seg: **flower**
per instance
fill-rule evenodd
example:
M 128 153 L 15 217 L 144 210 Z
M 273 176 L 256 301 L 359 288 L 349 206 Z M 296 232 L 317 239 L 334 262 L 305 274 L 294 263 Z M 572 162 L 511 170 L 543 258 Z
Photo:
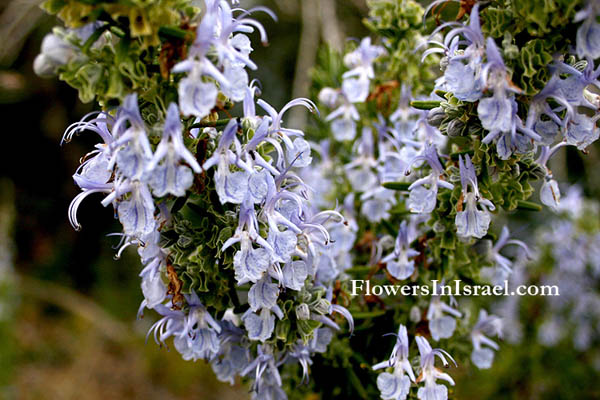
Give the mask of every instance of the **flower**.
M 112 156 L 110 166 L 118 165 L 118 173 L 128 179 L 141 181 L 147 165 L 152 156 L 152 152 L 148 138 L 145 125 L 142 119 L 138 106 L 137 94 L 133 93 L 126 97 L 122 106 L 118 110 L 113 129 L 113 136 L 115 139 L 111 144 L 111 152 Z
M 488 38 L 486 45 L 487 62 L 483 68 L 482 72 L 484 84 L 493 89 L 493 96 L 481 99 L 478 105 L 478 115 L 482 125 L 489 132 L 481 141 L 486 144 L 497 138 L 497 152 L 501 159 L 507 159 L 514 151 L 525 152 L 528 148 L 527 139 L 541 140 L 540 136 L 522 123 L 521 119 L 517 115 L 517 104 L 513 94 L 509 96 L 508 92 L 520 93 L 520 90 L 510 83 L 505 65 L 493 38 Z
M 428 309 L 426 317 L 429 321 L 429 329 L 434 340 L 437 341 L 442 338 L 450 338 L 452 335 L 456 327 L 456 321 L 453 317 L 443 314 L 448 313 L 455 317 L 459 318 L 463 315 L 459 311 L 442 302 L 439 296 L 433 296 Z
M 442 24 L 433 32 L 431 36 L 447 27 L 456 26 L 447 33 L 440 48 L 435 48 L 425 52 L 423 57 L 433 53 L 446 52 L 447 62 L 444 74 L 444 80 L 446 88 L 453 93 L 456 98 L 463 101 L 473 102 L 479 99 L 483 93 L 483 84 L 481 76 L 481 63 L 484 45 L 484 39 L 481 29 L 479 18 L 479 5 L 475 4 L 471 11 L 468 27 L 457 22 L 450 22 Z M 459 53 L 458 49 L 459 43 L 466 43 L 467 47 Z M 458 35 L 463 35 L 464 41 L 460 42 Z M 431 43 L 440 45 L 440 42 L 430 41 Z
M 216 355 L 219 350 L 219 342 L 217 336 L 221 331 L 220 324 L 210 316 L 205 307 L 201 304 L 197 295 L 193 292 L 189 295 L 184 295 L 190 311 L 186 314 L 179 310 L 172 310 L 163 305 L 159 305 L 154 308 L 163 317 L 152 326 L 148 333 L 149 336 L 154 331 L 154 337 L 156 342 L 163 342 L 173 335 L 175 348 L 181 353 L 184 359 L 189 360 L 205 359 L 209 360 Z
M 367 99 L 369 92 L 369 81 L 374 78 L 374 73 L 372 65 L 374 60 L 386 52 L 383 47 L 372 45 L 370 36 L 362 39 L 358 48 L 344 56 L 344 64 L 351 69 L 343 74 L 342 90 L 349 102 L 354 103 L 363 102 Z
M 600 25 L 597 21 L 597 16 L 600 14 L 598 5 L 596 1 L 589 0 L 583 9 L 576 13 L 574 20 L 574 22 L 584 21 L 577 30 L 576 43 L 576 47 L 577 55 L 582 58 L 587 57 L 595 59 L 600 57 Z
M 456 365 L 455 361 L 447 352 L 441 349 L 433 349 L 425 338 L 421 336 L 416 336 L 415 339 L 417 343 L 420 355 L 420 362 L 421 372 L 416 381 L 417 383 L 424 382 L 424 386 L 419 388 L 417 394 L 418 398 L 422 400 L 447 400 L 448 396 L 447 386 L 435 382 L 439 379 L 444 380 L 454 386 L 454 381 L 448 374 L 441 371 L 435 367 L 435 357 L 438 357 L 442 362 L 444 366 L 448 366 L 447 357 Z
M 568 144 L 575 146 L 580 150 L 585 150 L 588 146 L 599 138 L 600 131 L 596 125 L 596 121 L 600 118 L 599 114 L 592 118 L 580 113 L 575 113 L 572 119 L 568 122 L 565 134 L 565 139 Z
M 402 221 L 399 230 L 398 235 L 396 239 L 394 251 L 382 259 L 381 261 L 387 263 L 386 267 L 391 276 L 396 279 L 403 280 L 408 278 L 414 273 L 414 260 L 408 260 L 420 254 L 418 251 L 410 248 L 410 242 L 412 238 L 410 238 L 406 221 Z
M 540 198 L 543 204 L 551 208 L 555 211 L 558 211 L 559 206 L 560 202 L 560 190 L 557 182 L 553 179 L 545 179 L 540 190 Z
M 570 74 L 567 78 L 558 80 L 558 87 L 571 106 L 583 106 L 595 110 L 597 107 L 588 100 L 584 95 L 587 87 L 592 85 L 599 89 L 600 83 L 597 78 L 600 76 L 600 68 L 594 69 L 594 64 L 593 60 L 588 58 L 586 64 L 585 68 L 581 71 L 574 67 L 562 62 L 555 63 L 554 66 L 559 74 Z
M 462 237 L 469 238 L 467 237 L 481 238 L 486 235 L 491 218 L 487 209 L 494 210 L 494 205 L 488 200 L 481 197 L 478 187 L 477 176 L 469 155 L 466 155 L 464 162 L 462 156 L 459 156 L 459 162 L 462 191 L 462 200 L 458 206 L 458 211 L 455 218 L 455 222 L 457 229 L 457 234 Z M 466 210 L 462 210 L 462 203 L 466 203 Z M 482 210 L 477 209 L 478 204 L 481 206 Z M 470 185 L 471 191 L 467 190 Z
M 190 168 L 179 164 L 182 161 L 187 162 L 196 174 L 201 172 L 201 168 L 195 158 L 185 146 L 183 142 L 182 133 L 182 125 L 179 118 L 179 109 L 175 103 L 171 103 L 168 110 L 162 138 L 156 149 L 154 154 L 146 167 L 146 172 L 149 176 L 148 180 L 155 196 L 161 197 L 169 193 L 178 196 L 183 196 L 193 181 L 193 175 Z
M 402 400 L 406 399 L 409 392 L 411 383 L 416 381 L 412 367 L 408 359 L 409 345 L 406 326 L 400 324 L 398 332 L 396 343 L 388 360 L 379 363 L 373 366 L 373 370 L 377 370 L 387 368 L 393 368 L 393 373 L 385 372 L 381 373 L 377 378 L 377 386 L 380 391 L 381 398 L 385 400 Z
M 34 72 L 41 77 L 50 77 L 55 75 L 59 67 L 66 64 L 76 56 L 76 48 L 72 45 L 54 33 L 50 33 L 45 36 L 42 42 L 40 54 L 36 56 L 33 66 Z
M 510 239 L 510 232 L 508 227 L 504 226 L 498 239 L 491 250 L 491 258 L 495 265 L 498 279 L 495 279 L 491 282 L 495 285 L 501 285 L 505 279 L 512 271 L 512 266 L 513 262 L 508 258 L 499 253 L 500 251 L 508 245 L 513 245 L 521 247 L 524 251 L 527 257 L 532 256 L 528 247 L 522 240 Z
M 488 315 L 486 311 L 482 309 L 480 309 L 478 320 L 471 333 L 471 338 L 474 348 L 471 355 L 471 359 L 476 366 L 480 369 L 489 369 L 493 363 L 494 353 L 491 349 L 498 350 L 499 348 L 495 342 L 489 339 L 486 335 L 500 336 L 502 329 L 502 320 L 498 317 L 492 315 Z M 486 344 L 489 348 L 482 346 Z
M 435 207 L 437 199 L 438 186 L 449 189 L 453 189 L 454 185 L 440 178 L 445 172 L 440 162 L 436 147 L 432 144 L 426 144 L 421 154 L 414 157 L 410 162 L 408 166 L 410 167 L 416 163 L 425 161 L 432 171 L 428 176 L 416 180 L 408 188 L 410 192 L 407 204 L 411 212 L 425 214 L 431 213 Z M 428 184 L 429 188 L 424 187 Z

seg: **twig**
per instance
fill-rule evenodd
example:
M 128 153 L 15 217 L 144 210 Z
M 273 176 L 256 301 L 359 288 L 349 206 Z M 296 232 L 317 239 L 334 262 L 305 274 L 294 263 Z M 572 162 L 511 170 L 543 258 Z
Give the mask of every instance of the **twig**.
M 125 324 L 117 320 L 94 302 L 86 297 L 72 290 L 47 281 L 43 281 L 24 275 L 17 275 L 17 283 L 22 294 L 49 303 L 56 305 L 88 321 L 93 325 L 102 333 L 113 341 L 122 343 L 127 342 L 132 338 L 132 332 Z
M 292 90 L 293 98 L 308 96 L 310 81 L 309 71 L 315 64 L 319 41 L 319 0 L 303 0 L 301 4 L 302 28 L 296 63 L 294 80 Z M 296 107 L 290 111 L 290 126 L 300 127 L 305 125 L 307 117 L 306 110 L 300 107 Z

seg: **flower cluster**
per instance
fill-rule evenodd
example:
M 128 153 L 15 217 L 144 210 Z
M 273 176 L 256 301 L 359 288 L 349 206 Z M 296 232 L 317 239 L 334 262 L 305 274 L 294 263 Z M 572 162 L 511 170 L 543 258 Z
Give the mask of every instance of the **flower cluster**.
M 591 87 L 600 88 L 600 83 L 597 79 L 600 74 L 600 70 L 594 70 L 594 51 L 589 43 L 597 22 L 592 22 L 596 15 L 595 2 L 590 1 L 587 7 L 576 14 L 574 22 L 585 20 L 577 32 L 577 54 L 582 60 L 573 64 L 565 63 L 561 56 L 556 56 L 548 68 L 550 77 L 540 91 L 532 95 L 525 104 L 528 110 L 522 119 L 519 115 L 519 101 L 514 96 L 525 92 L 512 82 L 510 72 L 494 39 L 483 34 L 480 23 L 479 4 L 475 5 L 471 12 L 468 25 L 452 22 L 446 23 L 437 28 L 434 34 L 449 26 L 453 28 L 444 37 L 443 43 L 433 39 L 429 42 L 436 46 L 426 51 L 424 57 L 438 52 L 445 55 L 442 63 L 445 68 L 443 78 L 437 82 L 437 87 L 450 93 L 457 99 L 466 103 L 477 102 L 477 117 L 486 134 L 480 141 L 484 144 L 494 144 L 500 160 L 508 160 L 514 153 L 523 154 L 539 153 L 537 163 L 546 173 L 540 193 L 542 203 L 555 209 L 560 198 L 558 187 L 547 165 L 550 158 L 560 148 L 566 145 L 576 146 L 580 150 L 584 150 L 600 136 L 596 126 L 597 116 L 589 116 L 585 110 L 596 111 L 599 103 Z
M 373 366 L 373 370 L 390 369 L 392 372 L 384 372 L 378 375 L 377 384 L 381 394 L 381 398 L 385 400 L 403 400 L 407 398 L 412 382 L 417 383 L 424 382 L 423 386 L 418 389 L 417 395 L 419 399 L 439 399 L 448 398 L 448 391 L 446 385 L 438 384 L 437 380 L 444 380 L 454 386 L 454 380 L 447 374 L 435 367 L 435 357 L 439 358 L 445 367 L 449 366 L 446 358 L 455 363 L 454 359 L 443 349 L 433 349 L 426 339 L 420 335 L 415 337 L 420 355 L 420 373 L 416 380 L 412 367 L 408 358 L 409 354 L 409 344 L 406 326 L 400 325 L 395 346 L 389 359 Z
M 248 56 L 252 49 L 247 35 L 257 29 L 266 42 L 263 25 L 247 16 L 253 11 L 271 12 L 264 8 L 242 11 L 236 16 L 227 2 L 206 0 L 203 16 L 198 18 L 195 39 L 189 46 L 187 57 L 173 66 L 171 73 L 187 72 L 186 76 L 174 80 L 179 95 L 178 102 L 169 103 L 159 123 L 151 123 L 144 112 L 151 104 L 135 92 L 128 95 L 116 110 L 93 113 L 68 128 L 62 141 L 68 142 L 78 133 L 88 131 L 97 133 L 102 141 L 85 158 L 73 178 L 81 190 L 69 207 L 69 218 L 76 229 L 81 228 L 76 213 L 83 200 L 93 193 L 104 193 L 103 206 L 112 205 L 123 228 L 118 256 L 129 246 L 136 245 L 144 268 L 140 274 L 143 300 L 138 314 L 150 308 L 161 316 L 148 332 L 160 344 L 170 338 L 184 360 L 208 360 L 220 380 L 233 383 L 236 375 L 251 379 L 255 398 L 285 398 L 279 370 L 282 364 L 297 364 L 303 367 L 303 378 L 307 378 L 312 355 L 326 351 L 334 330 L 341 329 L 331 314 L 336 313 L 346 318 L 352 330 L 352 316 L 333 300 L 331 262 L 344 250 L 334 249 L 334 238 L 345 220 L 339 212 L 331 210 L 318 211 L 309 201 L 310 188 L 300 176 L 312 162 L 311 149 L 302 131 L 285 127 L 282 117 L 291 108 L 299 105 L 316 112 L 316 106 L 308 99 L 295 99 L 278 111 L 257 96 L 257 87 L 249 81 L 245 67 L 257 68 Z M 243 117 L 229 119 L 217 130 L 213 118 L 223 97 L 233 102 L 243 102 Z M 229 300 L 216 299 L 197 283 L 213 279 L 210 284 L 228 288 L 225 294 Z M 354 78 L 360 83 L 372 75 L 369 66 L 354 58 Z M 194 226 L 183 205 L 203 213 L 201 224 Z M 51 37 L 44 42 L 43 57 L 47 57 Z M 76 56 L 78 48 L 70 45 L 66 49 Z M 213 226 L 224 228 L 214 238 Z M 257 114 L 256 104 L 265 111 L 265 115 Z M 203 253 L 208 242 L 213 244 L 207 253 Z M 343 233 L 338 234 L 342 248 Z M 207 237 L 206 243 L 195 238 Z M 205 148 L 203 156 L 197 150 Z

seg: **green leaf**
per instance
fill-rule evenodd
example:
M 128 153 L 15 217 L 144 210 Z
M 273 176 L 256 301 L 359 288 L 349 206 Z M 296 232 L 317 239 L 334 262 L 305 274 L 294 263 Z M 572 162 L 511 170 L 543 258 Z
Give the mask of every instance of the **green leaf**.
M 410 102 L 411 106 L 417 109 L 426 110 L 430 110 L 434 108 L 438 107 L 441 105 L 441 101 L 429 100 L 415 100 Z
M 408 182 L 386 182 L 381 185 L 385 188 L 393 190 L 404 191 L 408 191 L 409 186 L 412 184 Z
M 533 202 L 522 200 L 518 200 L 517 203 L 517 209 L 528 211 L 542 211 L 542 206 L 539 204 Z

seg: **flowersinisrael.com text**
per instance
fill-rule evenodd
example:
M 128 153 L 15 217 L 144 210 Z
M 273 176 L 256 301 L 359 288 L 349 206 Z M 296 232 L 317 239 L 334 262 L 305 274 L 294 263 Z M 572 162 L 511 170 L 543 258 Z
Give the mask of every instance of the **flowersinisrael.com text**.
M 455 280 L 450 284 L 441 283 L 437 280 L 432 280 L 432 285 L 423 286 L 414 284 L 396 285 L 372 285 L 369 280 L 351 280 L 351 295 L 355 296 L 360 294 L 382 296 L 380 295 L 395 296 L 401 295 L 405 296 L 514 296 L 560 296 L 559 287 L 555 285 L 521 285 L 511 289 L 508 286 L 508 281 L 505 281 L 503 285 L 476 285 L 464 284 L 459 280 Z

